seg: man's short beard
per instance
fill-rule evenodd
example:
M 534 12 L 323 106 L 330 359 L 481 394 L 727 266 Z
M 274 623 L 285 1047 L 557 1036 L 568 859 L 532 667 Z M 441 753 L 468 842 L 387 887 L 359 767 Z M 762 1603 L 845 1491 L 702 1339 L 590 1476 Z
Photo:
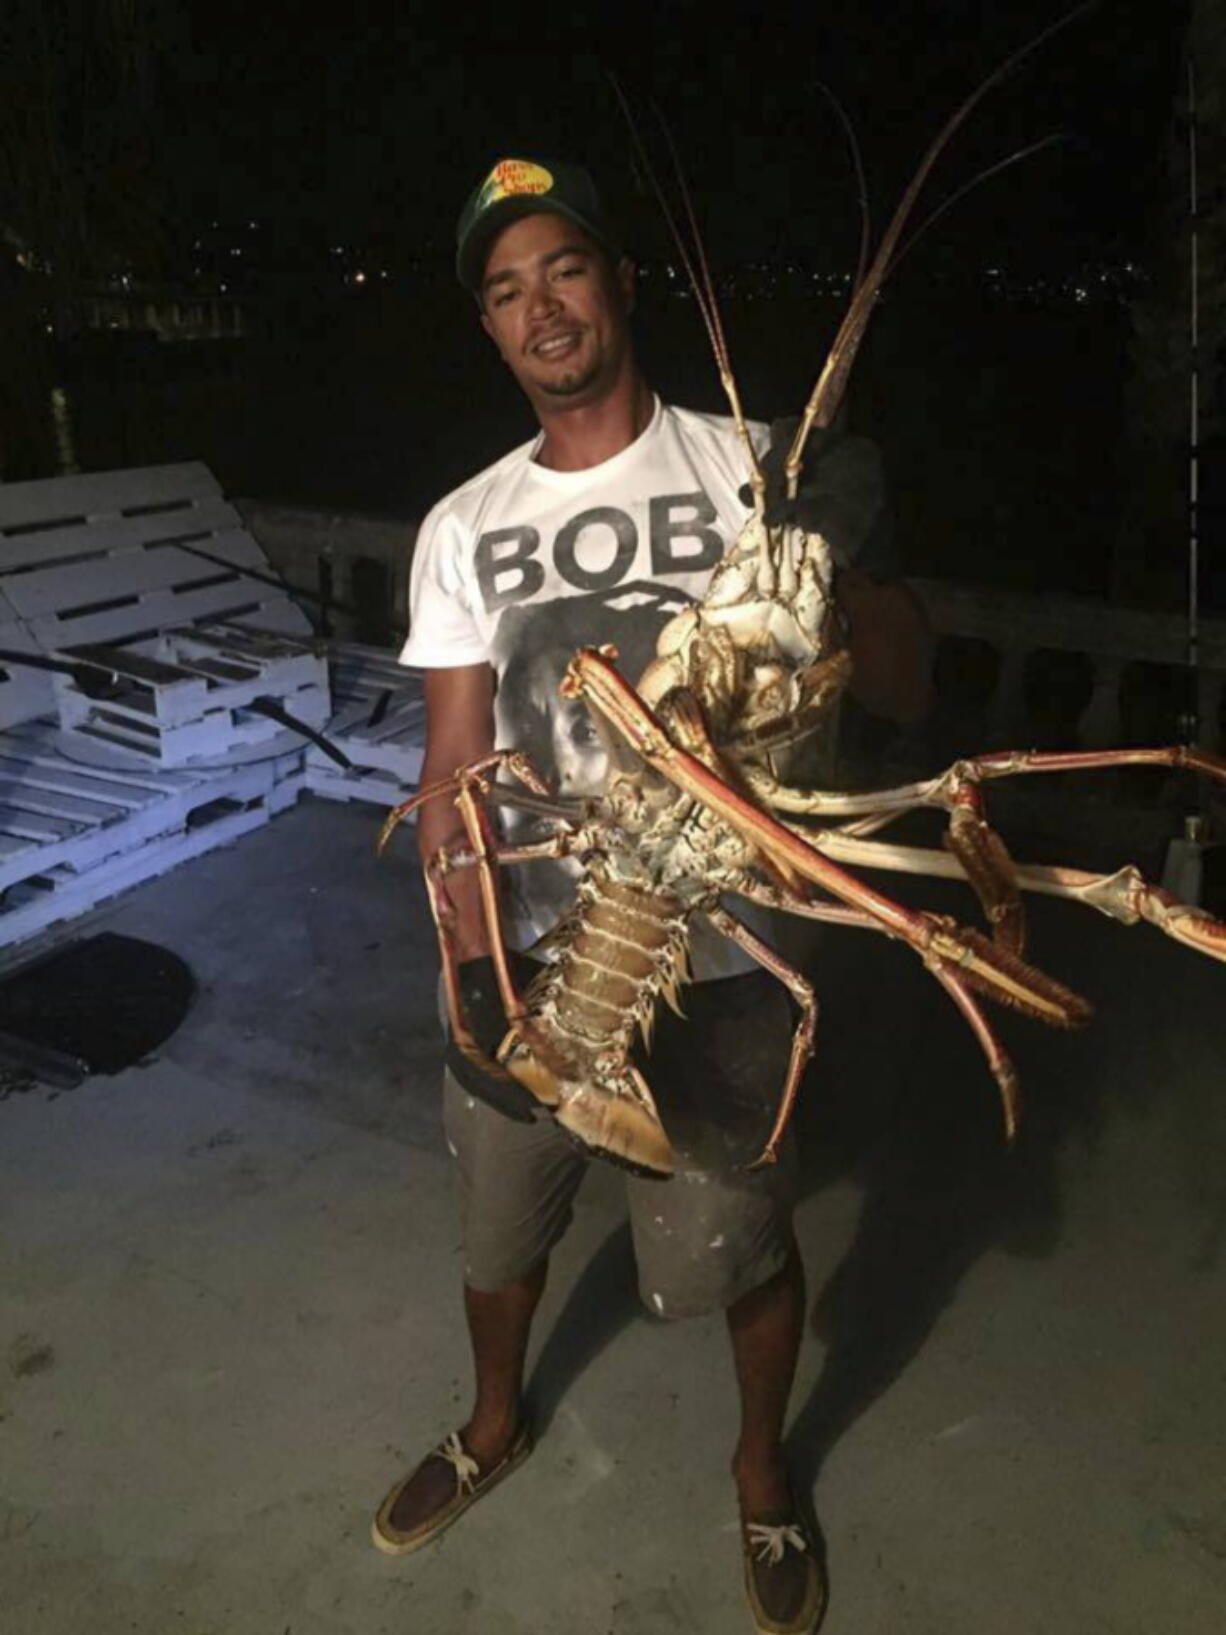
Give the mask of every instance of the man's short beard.
M 585 392 L 596 383 L 599 377 L 599 365 L 592 365 L 589 369 L 570 377 L 564 377 L 559 381 L 540 383 L 540 389 L 543 395 L 553 398 L 572 398 Z

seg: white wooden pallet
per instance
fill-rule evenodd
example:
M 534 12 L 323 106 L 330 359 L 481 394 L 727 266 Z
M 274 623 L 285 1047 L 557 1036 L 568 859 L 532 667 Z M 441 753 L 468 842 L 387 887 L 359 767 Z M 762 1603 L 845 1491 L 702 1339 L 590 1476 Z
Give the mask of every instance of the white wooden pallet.
M 91 767 L 64 756 L 55 724 L 36 721 L 0 733 L 0 948 L 12 945 L 92 907 L 129 886 L 257 828 L 294 802 L 304 787 L 301 752 L 253 762 L 224 771 L 164 771 Z
M 87 475 L 0 488 L 0 624 L 12 627 L 12 652 L 31 645 L 49 657 L 96 660 L 121 676 L 112 696 L 99 700 L 69 676 L 55 677 L 54 701 L 65 732 L 119 744 L 157 764 L 176 766 L 274 738 L 279 728 L 247 707 L 255 697 L 267 696 L 314 727 L 330 714 L 325 663 L 302 644 L 312 636 L 309 621 L 284 590 L 238 571 L 246 568 L 271 578 L 268 562 L 205 466 L 195 463 Z M 28 676 L 14 663 L 9 675 L 22 681 L 6 713 L 6 723 L 40 712 Z
M 129 643 L 195 623 L 228 619 L 309 639 L 310 622 L 285 591 L 260 583 L 234 570 L 245 567 L 268 576 L 269 563 L 205 465 L 194 462 L 0 486 L 0 624 L 18 620 L 44 652 L 53 653 L 96 642 Z M 181 546 L 199 548 L 228 566 L 206 562 Z
M 231 623 L 212 623 L 164 632 L 153 646 L 143 643 L 134 648 L 95 644 L 74 649 L 74 654 L 114 673 L 119 683 L 103 697 L 94 696 L 69 675 L 54 677 L 60 725 L 70 741 L 81 738 L 117 745 L 156 765 L 171 768 L 218 757 L 253 745 L 270 744 L 285 728 L 250 707 L 259 698 L 269 698 L 307 726 L 322 728 L 332 711 L 326 660 L 300 640 Z
M 421 672 L 399 664 L 391 651 L 354 644 L 344 644 L 334 651 L 331 674 L 335 711 L 326 729 L 328 737 L 355 763 L 355 772 L 345 772 L 313 745 L 306 752 L 306 775 L 309 789 L 320 797 L 344 801 L 363 800 L 387 807 L 401 802 L 416 788 L 424 753 L 425 709 Z
M 266 558 L 203 464 L 192 463 L 0 486 L 0 649 L 69 658 L 92 656 L 126 677 L 124 705 L 103 722 L 89 712 L 114 701 L 92 700 L 65 676 L 60 698 L 77 696 L 67 713 L 72 735 L 54 725 L 58 677 L 0 660 L 0 949 L 23 941 L 119 892 L 263 824 L 307 789 L 331 799 L 357 798 L 389 806 L 414 787 L 425 746 L 420 676 L 397 665 L 393 654 L 352 644 L 336 649 L 331 669 L 336 686 L 331 712 L 308 620 L 287 593 L 245 576 L 241 569 L 272 576 Z M 230 699 L 226 743 L 213 737 L 191 745 L 210 758 L 169 770 L 148 752 L 149 732 L 162 737 L 210 717 L 209 699 L 220 687 L 237 689 Z M 336 735 L 357 770 L 349 774 L 260 716 L 245 721 L 238 699 L 272 695 L 299 719 Z M 193 557 L 187 546 L 221 559 L 221 565 Z M 269 733 L 267 744 L 240 729 Z

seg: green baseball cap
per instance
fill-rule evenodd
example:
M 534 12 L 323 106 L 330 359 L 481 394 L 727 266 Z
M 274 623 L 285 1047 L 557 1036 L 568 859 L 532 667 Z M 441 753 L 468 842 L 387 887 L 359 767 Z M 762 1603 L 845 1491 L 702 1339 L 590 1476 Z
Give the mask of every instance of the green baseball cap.
M 512 221 L 542 211 L 553 211 L 571 220 L 618 260 L 622 255 L 617 232 L 607 214 L 589 172 L 581 166 L 564 162 L 526 157 L 509 157 L 498 160 L 468 198 L 458 221 L 456 271 L 461 285 L 479 295 L 489 249 L 498 233 Z

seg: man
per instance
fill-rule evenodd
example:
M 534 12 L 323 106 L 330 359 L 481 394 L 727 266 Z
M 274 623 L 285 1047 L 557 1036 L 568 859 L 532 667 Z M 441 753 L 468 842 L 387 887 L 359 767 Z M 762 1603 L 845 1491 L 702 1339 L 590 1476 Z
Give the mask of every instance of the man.
M 443 500 L 423 523 L 412 568 L 411 633 L 401 658 L 426 670 L 427 738 L 423 786 L 503 745 L 523 745 L 570 790 L 594 787 L 605 767 L 599 739 L 557 699 L 558 657 L 584 642 L 614 641 L 626 675 L 641 671 L 664 619 L 702 593 L 711 570 L 745 521 L 747 460 L 731 421 L 664 406 L 643 378 L 630 335 L 635 273 L 586 171 L 569 164 L 510 158 L 497 163 L 469 200 L 459 222 L 457 274 L 477 299 L 483 327 L 534 409 L 540 434 Z M 683 1164 L 669 1183 L 629 1177 L 627 1187 L 642 1296 L 660 1317 L 725 1308 L 743 1416 L 732 1467 L 740 1504 L 747 1591 L 758 1630 L 798 1634 L 818 1628 L 827 1595 L 816 1542 L 789 1488 L 781 1437 L 804 1319 L 804 1278 L 791 1227 L 794 1156 L 789 1145 L 777 1166 L 747 1174 L 727 1160 L 744 1149 L 744 1130 L 710 1129 L 681 1085 L 673 1126 L 666 1091 L 686 1073 L 655 1049 L 650 1074 Z M 524 1357 L 551 1250 L 565 1230 L 587 1159 L 548 1117 L 488 1105 L 447 1075 L 444 1118 L 459 1174 L 466 1243 L 465 1302 L 477 1384 L 472 1416 L 389 1492 L 373 1524 L 376 1545 L 403 1554 L 429 1541 L 526 1457 L 532 1445 L 520 1402 Z M 740 953 L 714 938 L 699 943 L 686 1008 L 708 1046 L 699 1071 L 719 1074 L 756 1033 L 786 1041 L 789 1020 L 778 983 L 743 971 Z M 903 717 L 922 714 L 927 683 L 914 605 L 905 594 L 850 571 L 852 631 L 879 631 L 864 679 L 870 706 Z M 488 999 L 488 940 L 473 871 L 457 871 L 447 881 L 463 983 L 474 1006 Z M 507 871 L 511 926 L 525 948 L 558 917 L 558 864 Z M 451 799 L 441 796 L 420 811 L 419 840 L 423 860 L 464 833 Z M 851 481 L 845 533 L 862 546 L 882 505 Z M 783 1074 L 749 1055 L 759 1133 Z M 778 1007 L 769 1027 L 745 1028 L 746 1008 Z M 882 620 L 857 617 L 855 599 L 883 612 Z M 890 620 L 910 643 L 895 641 L 879 637 Z

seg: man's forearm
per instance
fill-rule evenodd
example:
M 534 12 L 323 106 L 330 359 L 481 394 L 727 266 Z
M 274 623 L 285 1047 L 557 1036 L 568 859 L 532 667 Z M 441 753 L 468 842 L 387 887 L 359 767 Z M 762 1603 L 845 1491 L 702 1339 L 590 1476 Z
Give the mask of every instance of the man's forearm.
M 420 776 L 422 787 L 447 783 L 461 769 L 489 755 L 494 743 L 493 674 L 487 664 L 431 670 L 425 672 L 426 749 Z M 442 883 L 443 900 L 438 906 L 460 960 L 479 957 L 489 952 L 489 937 L 482 906 L 477 868 L 469 866 L 448 873 Z M 418 816 L 418 846 L 424 867 L 444 846 L 466 846 L 468 838 L 451 787 L 425 804 Z

